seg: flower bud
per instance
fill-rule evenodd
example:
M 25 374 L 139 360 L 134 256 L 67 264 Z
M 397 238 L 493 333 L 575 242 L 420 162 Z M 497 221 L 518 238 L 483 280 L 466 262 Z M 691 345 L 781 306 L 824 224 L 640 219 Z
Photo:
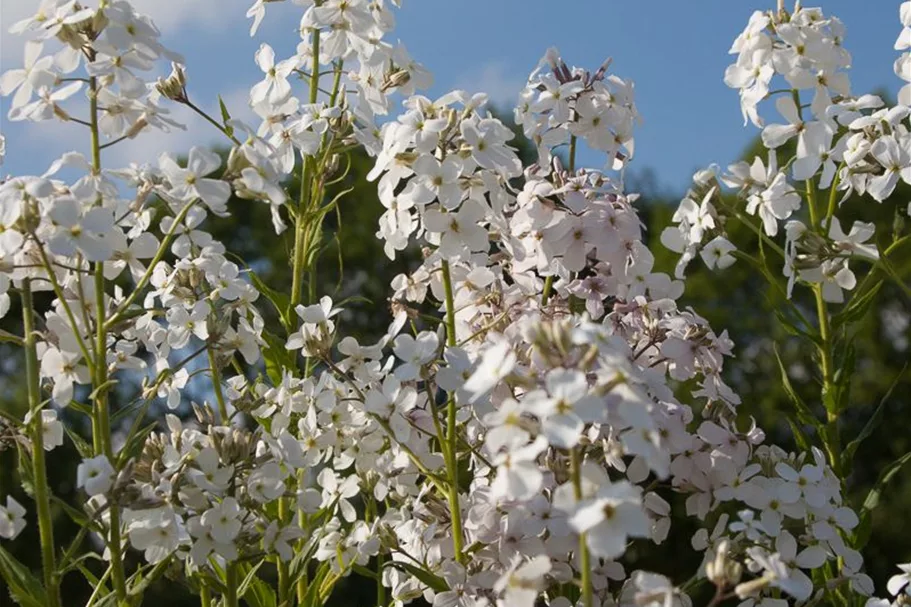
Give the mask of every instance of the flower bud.
M 400 87 L 406 84 L 410 81 L 411 77 L 409 72 L 403 69 L 399 69 L 385 75 L 382 83 L 380 87 L 381 92 L 387 92 L 388 90 Z
M 107 26 L 110 23 L 105 10 L 97 10 L 91 18 L 79 23 L 76 27 L 81 30 L 85 30 L 91 39 L 96 39 Z
M 773 578 L 771 576 L 767 575 L 762 577 L 739 584 L 735 588 L 735 593 L 739 599 L 743 599 L 755 595 L 770 584 Z
M 186 76 L 183 67 L 172 61 L 172 70 L 170 75 L 166 78 L 159 78 L 155 87 L 161 95 L 169 99 L 182 103 L 186 103 L 188 99 L 186 91 Z
M 127 131 L 124 136 L 127 138 L 132 139 L 136 137 L 148 124 L 148 123 L 145 117 L 140 117 Z

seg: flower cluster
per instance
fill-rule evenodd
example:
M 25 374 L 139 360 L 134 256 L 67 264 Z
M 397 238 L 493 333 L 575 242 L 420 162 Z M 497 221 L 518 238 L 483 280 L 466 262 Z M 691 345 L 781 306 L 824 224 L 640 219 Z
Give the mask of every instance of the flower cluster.
M 395 24 L 390 3 L 376 0 L 303 0 L 298 50 L 283 60 L 264 42 L 254 57 L 264 77 L 250 89 L 249 103 L 261 122 L 255 129 L 223 111 L 220 123 L 191 103 L 183 60 L 160 45 L 158 29 L 123 0 L 88 8 L 70 0 L 44 0 L 35 16 L 12 27 L 31 34 L 23 67 L 0 78 L 0 94 L 14 94 L 10 119 L 75 121 L 91 129 L 92 154 L 67 153 L 42 175 L 9 178 L 0 184 L 0 317 L 10 311 L 10 291 L 22 297 L 30 414 L 10 430 L 31 455 L 43 541 L 50 517 L 42 453 L 64 444 L 59 409 L 71 408 L 92 418 L 93 445 L 81 442 L 77 486 L 87 495 L 84 520 L 103 542 L 118 600 L 140 593 L 149 581 L 124 575 L 126 547 L 142 552 L 148 577 L 174 564 L 189 586 L 238 605 L 238 572 L 250 562 L 243 588 L 265 583 L 254 574 L 266 560 L 277 567 L 279 604 L 294 604 L 297 583 L 310 584 L 308 604 L 323 603 L 340 577 L 368 571 L 398 606 L 422 597 L 436 607 L 645 605 L 688 606 L 694 585 L 715 584 L 717 601 L 738 596 L 745 606 L 773 606 L 874 591 L 852 536 L 862 520 L 846 501 L 838 454 L 808 445 L 792 453 L 770 444 L 723 376 L 735 344 L 680 301 L 687 264 L 699 255 L 709 268 L 726 269 L 739 255 L 724 226 L 741 220 L 782 257 L 789 293 L 797 282 L 812 284 L 822 313 L 858 283 L 850 262 L 881 260 L 873 224 L 855 222 L 847 232 L 836 215 L 840 194 L 867 193 L 881 203 L 911 172 L 909 107 L 849 93 L 843 24 L 815 9 L 755 13 L 731 51 L 739 55 L 725 81 L 739 90 L 744 117 L 760 127 L 769 158 L 699 172 L 660 242 L 681 255 L 674 277 L 658 270 L 624 174 L 634 155 L 634 129 L 639 119 L 632 82 L 609 73 L 609 62 L 593 72 L 566 64 L 556 49 L 547 50 L 521 94 L 514 119 L 537 149 L 537 163 L 524 167 L 510 143 L 514 133 L 487 109 L 487 95 L 457 90 L 433 100 L 416 92 L 430 84 L 430 74 L 400 46 L 383 41 Z M 374 344 L 343 336 L 342 310 L 328 297 L 304 299 L 301 278 L 318 252 L 319 222 L 333 207 L 324 187 L 354 145 L 375 159 L 369 174 L 384 208 L 377 233 L 389 258 L 420 248 L 421 265 L 392 280 L 391 324 Z M 277 234 L 293 225 L 292 292 L 288 298 L 266 287 L 205 229 L 208 216 L 229 216 L 231 195 L 268 203 Z M 164 105 L 173 101 L 204 115 L 232 143 L 227 158 L 195 146 L 184 161 L 164 153 L 155 166 L 101 167 L 100 150 L 149 128 L 174 129 Z M 690 544 L 704 555 L 689 584 L 679 585 L 659 573 L 628 569 L 631 552 L 645 544 L 660 545 L 670 536 L 675 501 L 697 527 Z M 108 398 L 132 377 L 140 413 L 118 450 L 114 450 Z M 24 508 L 10 497 L 0 509 L 0 538 L 15 538 L 24 526 Z M 210 379 L 195 421 L 180 418 L 202 374 Z M 606 156 L 602 169 L 576 167 L 577 147 L 584 144 Z M 160 434 L 141 422 L 156 400 L 168 407 Z M 776 106 L 785 122 L 765 125 L 759 102 L 780 93 Z M 90 120 L 81 120 L 67 100 L 87 86 Z M 828 337 L 822 333 L 824 394 L 833 382 Z M 142 80 L 162 56 L 174 62 L 168 78 Z M 58 582 L 53 547 L 44 553 L 47 592 Z M 248 12 L 255 35 L 270 0 L 257 0 Z M 899 50 L 908 50 L 910 3 L 903 4 Z M 377 126 L 396 93 L 404 97 L 402 114 Z M 909 592 L 907 571 L 888 584 L 893 595 Z M 53 294 L 46 309 L 35 309 L 30 294 L 43 290 Z M 302 190 L 292 203 L 286 184 L 296 170 Z M 266 301 L 276 309 L 279 326 L 267 328 Z M 309 81 L 309 98 L 295 95 L 295 80 Z M 334 76 L 331 90 L 322 90 L 324 67 Z M 79 176 L 71 183 L 57 177 L 64 167 Z M 827 206 L 816 199 L 818 190 L 830 190 Z M 770 90 L 776 76 L 790 88 Z M 905 75 L 907 51 L 895 69 Z M 52 40 L 62 48 L 41 56 Z
M 725 236 L 724 223 L 742 213 L 760 217 L 764 237 L 775 238 L 784 223 L 783 273 L 788 279 L 788 296 L 797 281 L 820 287 L 827 302 L 840 303 L 857 282 L 850 261 L 876 261 L 880 255 L 874 244 L 875 225 L 856 221 L 846 234 L 836 214 L 839 204 L 852 194 L 866 194 L 879 203 L 887 199 L 901 180 L 911 185 L 911 137 L 908 126 L 909 106 L 901 99 L 896 107 L 887 107 L 882 99 L 872 94 L 852 96 L 846 68 L 850 57 L 841 45 L 845 29 L 837 18 L 824 16 L 819 9 L 799 9 L 793 14 L 756 12 L 731 50 L 739 55 L 736 63 L 727 70 L 726 83 L 739 90 L 744 111 L 762 131 L 762 142 L 768 150 L 767 160 L 756 156 L 752 164 L 741 162 L 721 172 L 716 166 L 696 174 L 696 186 L 681 203 L 672 220 L 679 225 L 665 229 L 661 242 L 681 255 L 676 272 L 680 279 L 686 266 L 699 253 L 709 268 L 725 268 L 735 261 L 735 247 Z M 765 124 L 758 112 L 760 101 L 778 94 L 775 106 L 785 122 Z M 734 190 L 747 203 L 744 207 L 722 194 L 722 185 Z M 778 154 L 792 144 L 796 150 L 784 166 L 779 166 Z M 903 49 L 910 43 L 906 26 L 895 47 Z M 769 85 L 779 76 L 788 88 L 770 92 Z M 801 95 L 813 91 L 810 105 L 801 104 Z M 809 214 L 810 225 L 797 218 L 803 210 Z M 906 2 L 902 6 L 903 24 L 910 9 Z M 808 190 L 807 200 L 798 190 L 798 182 Z M 817 200 L 818 192 L 828 191 L 828 200 Z

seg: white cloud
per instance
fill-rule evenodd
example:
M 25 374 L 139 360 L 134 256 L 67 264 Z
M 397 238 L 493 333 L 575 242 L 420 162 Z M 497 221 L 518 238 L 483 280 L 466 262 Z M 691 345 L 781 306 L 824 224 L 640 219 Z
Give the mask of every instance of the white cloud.
M 472 93 L 483 92 L 489 94 L 490 102 L 499 110 L 510 110 L 515 106 L 519 93 L 526 83 L 526 76 L 508 65 L 506 62 L 497 60 L 489 63 L 470 73 L 465 73 L 456 80 L 456 88 L 464 89 Z

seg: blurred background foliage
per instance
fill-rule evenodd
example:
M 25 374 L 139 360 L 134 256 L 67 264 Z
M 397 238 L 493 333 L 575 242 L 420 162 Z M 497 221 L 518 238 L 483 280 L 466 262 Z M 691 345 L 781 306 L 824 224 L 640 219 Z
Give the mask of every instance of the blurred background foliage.
M 727 378 L 773 443 L 792 450 L 796 447 L 789 421 L 795 409 L 782 385 L 775 352 L 777 348 L 796 392 L 823 418 L 813 349 L 775 317 L 783 302 L 754 269 L 741 260 L 722 273 L 709 272 L 698 258 L 687 268 L 687 291 L 680 301 L 708 320 L 717 333 L 726 328 L 736 345 L 735 358 L 726 365 Z M 850 328 L 857 350 L 850 395 L 851 406 L 839 423 L 844 443 L 859 434 L 894 381 L 897 385 L 884 404 L 883 420 L 858 450 L 847 490 L 853 506 L 858 508 L 884 468 L 911 449 L 910 370 L 903 368 L 909 359 L 911 301 L 895 286 L 885 282 L 864 320 Z M 390 262 L 375 234 L 383 210 L 374 185 L 365 179 L 374 161 L 361 152 L 354 152 L 348 172 L 327 193 L 328 199 L 350 187 L 335 214 L 327 216 L 322 236 L 323 248 L 315 277 L 314 293 L 347 301 L 339 331 L 370 344 L 383 334 L 391 316 L 388 310 L 389 281 L 416 265 L 420 250 L 408 250 Z M 267 204 L 234 198 L 229 204 L 230 218 L 209 217 L 207 229 L 273 289 L 286 293 L 290 287 L 293 233 L 275 236 Z M 864 550 L 867 569 L 881 590 L 897 562 L 911 561 L 911 517 L 911 468 L 899 472 L 882 494 L 880 508 L 875 511 L 868 545 Z M 652 548 L 639 541 L 630 553 L 629 565 L 669 573 L 677 583 L 683 583 L 697 567 L 699 557 L 689 544 L 696 526 L 684 516 L 683 499 L 664 490 L 677 515 L 665 546 Z M 672 274 L 677 257 L 657 241 L 683 193 L 661 191 L 651 170 L 627 175 L 628 190 L 643 194 L 637 205 L 659 270 Z M 11 494 L 28 508 L 29 525 L 16 541 L 3 543 L 18 559 L 37 571 L 40 561 L 35 513 L 16 468 L 16 449 L 0 437 L 0 496 Z M 0 410 L 22 417 L 26 406 L 20 351 L 0 343 Z M 839 211 L 846 232 L 855 219 L 891 226 L 895 207 L 904 209 L 911 200 L 911 188 L 902 183 L 890 200 L 882 204 L 852 196 Z M 79 455 L 70 440 L 48 455 L 50 481 L 56 500 L 77 506 L 82 498 L 74 486 Z M 360 607 L 374 604 L 375 581 L 352 576 L 337 588 L 331 605 Z M 196 600 L 176 577 L 159 581 L 146 596 L 145 604 L 196 605 Z M 84 605 L 92 590 L 77 572 L 64 579 L 63 594 L 65 605 Z M 54 508 L 56 543 L 62 547 L 69 545 L 80 529 L 59 503 Z M 758 257 L 759 249 L 755 234 L 732 220 L 725 227 L 742 251 Z M 12 309 L 0 323 L 1 329 L 21 335 L 21 317 L 15 297 Z M 65 410 L 62 417 L 77 432 L 88 438 L 89 423 L 77 411 Z M 514 143 L 526 165 L 535 161 L 534 148 L 520 134 Z M 812 318 L 813 305 L 806 289 L 795 289 L 795 302 Z M 906 281 L 911 277 L 911 252 L 905 250 L 895 266 Z M 742 159 L 750 162 L 764 151 L 758 139 L 746 149 Z M 273 310 L 264 299 L 260 306 L 268 321 Z M 780 276 L 780 260 L 769 259 L 770 269 Z M 86 568 L 97 573 L 102 569 L 99 562 L 86 561 Z M 690 385 L 679 386 L 680 398 L 687 402 Z M 149 411 L 150 421 L 162 414 L 162 409 Z M 887 234 L 879 234 L 881 247 L 888 246 Z M 123 389 L 120 402 L 125 403 L 130 389 Z M 297 180 L 288 187 L 296 197 Z M 0 606 L 9 598 L 0 592 Z M 812 439 L 813 428 L 802 427 Z M 860 263 L 851 265 L 860 274 Z M 198 400 L 207 398 L 203 388 Z M 38 300 L 46 306 L 50 297 Z

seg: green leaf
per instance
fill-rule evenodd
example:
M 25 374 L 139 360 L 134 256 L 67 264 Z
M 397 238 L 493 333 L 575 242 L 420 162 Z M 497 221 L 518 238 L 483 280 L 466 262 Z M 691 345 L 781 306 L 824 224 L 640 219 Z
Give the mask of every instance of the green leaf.
M 329 563 L 323 562 L 309 581 L 307 590 L 304 600 L 299 603 L 303 607 L 315 607 L 323 605 L 322 597 L 320 597 L 319 590 L 323 582 L 327 576 L 330 570 Z
M 43 585 L 32 575 L 30 571 L 11 554 L 0 545 L 0 574 L 5 581 L 11 597 L 15 602 L 24 607 L 44 607 L 47 603 L 47 596 Z
M 820 340 L 818 336 L 810 333 L 796 326 L 784 313 L 781 309 L 774 307 L 773 311 L 777 319 L 787 333 L 794 336 L 804 338 L 816 344 L 820 344 Z
M 444 579 L 430 572 L 415 566 L 409 563 L 398 561 L 390 561 L 388 565 L 393 566 L 411 575 L 430 588 L 438 592 L 444 592 L 450 589 Z
M 883 469 L 873 487 L 868 493 L 860 510 L 860 524 L 855 532 L 855 544 L 858 549 L 862 548 L 868 541 L 872 522 L 872 512 L 879 504 L 882 493 L 887 484 L 892 480 L 905 464 L 911 461 L 911 451 L 899 458 Z
M 846 307 L 836 314 L 832 316 L 832 325 L 836 328 L 861 320 L 865 317 L 876 297 L 882 285 L 882 280 L 873 287 L 859 295 L 852 298 L 850 302 Z
M 900 470 L 906 464 L 911 460 L 911 451 L 891 463 L 880 474 L 874 486 L 867 495 L 862 508 L 863 511 L 870 511 L 874 509 L 878 506 L 882 491 L 885 487 Z
M 811 444 L 799 422 L 793 415 L 787 415 L 787 420 L 794 436 L 795 441 L 798 447 L 803 451 L 810 451 Z
M 271 333 L 264 330 L 262 336 L 267 344 L 262 353 L 265 363 L 266 373 L 276 386 L 282 382 L 283 369 L 294 369 L 296 366 L 296 351 L 289 351 L 285 346 L 286 341 Z
M 371 579 L 378 580 L 378 576 L 376 572 L 363 566 L 359 565 L 356 563 L 352 565 L 352 570 L 359 575 Z
M 822 432 L 822 424 L 803 401 L 793 388 L 776 344 L 774 347 L 774 351 L 781 375 L 782 385 L 786 393 L 796 407 L 797 418 L 802 424 L 814 426 L 818 431 Z
M 287 294 L 276 291 L 267 285 L 252 269 L 247 272 L 255 288 L 270 301 L 278 313 L 283 325 L 290 331 L 290 298 Z
M 30 497 L 34 497 L 34 479 L 31 456 L 25 447 L 21 444 L 17 442 L 17 471 L 20 479 L 21 485 L 24 490 Z
M 223 123 L 226 132 L 229 136 L 233 136 L 234 131 L 233 127 L 228 124 L 231 118 L 225 103 L 220 95 L 218 97 L 220 110 Z
M 277 598 L 275 592 L 269 584 L 254 576 L 250 581 L 245 591 L 242 596 L 250 607 L 277 607 Z
M 120 468 L 133 457 L 138 456 L 145 444 L 147 439 L 152 431 L 158 426 L 158 422 L 152 422 L 130 434 L 125 444 L 117 456 L 117 467 Z
M 67 409 L 76 411 L 86 416 L 91 418 L 93 414 L 92 408 L 88 405 L 71 399 Z
M 52 495 L 50 499 L 67 514 L 73 522 L 82 527 L 91 525 L 91 521 L 87 515 L 82 511 L 72 506 L 64 500 Z
M 879 426 L 883 418 L 885 405 L 891 397 L 892 393 L 900 380 L 904 377 L 910 363 L 906 362 L 904 366 L 893 381 L 885 394 L 881 399 L 873 413 L 861 431 L 854 440 L 848 443 L 842 455 L 842 465 L 845 471 L 850 472 L 855 453 L 863 441 L 870 437 L 875 429 Z
M 94 448 L 74 430 L 68 425 L 64 423 L 64 429 L 72 442 L 83 459 L 94 457 Z
M 238 571 L 245 577 L 238 588 L 238 595 L 242 596 L 246 593 L 253 583 L 257 580 L 256 573 L 262 565 L 264 561 L 260 560 L 254 567 L 248 564 L 238 564 Z

